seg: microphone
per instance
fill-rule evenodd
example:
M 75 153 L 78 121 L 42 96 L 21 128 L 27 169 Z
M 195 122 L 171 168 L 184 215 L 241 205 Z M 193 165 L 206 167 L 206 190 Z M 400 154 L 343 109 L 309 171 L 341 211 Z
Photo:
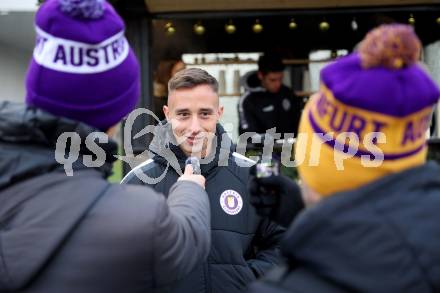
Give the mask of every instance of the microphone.
M 201 175 L 200 161 L 199 160 L 197 157 L 188 157 L 185 162 L 185 165 L 189 165 L 188 164 L 192 165 L 193 170 L 193 174 L 197 175 Z

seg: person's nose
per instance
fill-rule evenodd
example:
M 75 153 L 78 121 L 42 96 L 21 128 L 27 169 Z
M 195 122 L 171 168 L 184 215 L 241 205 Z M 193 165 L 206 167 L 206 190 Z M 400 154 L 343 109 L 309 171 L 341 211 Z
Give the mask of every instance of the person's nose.
M 196 135 L 201 132 L 202 129 L 201 126 L 199 119 L 198 119 L 197 115 L 194 115 L 191 120 L 190 129 L 191 133 L 194 135 Z

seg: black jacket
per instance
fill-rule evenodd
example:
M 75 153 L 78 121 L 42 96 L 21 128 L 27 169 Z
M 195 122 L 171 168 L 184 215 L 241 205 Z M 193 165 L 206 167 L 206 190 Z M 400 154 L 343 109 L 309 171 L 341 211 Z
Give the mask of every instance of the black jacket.
M 279 242 L 285 230 L 271 221 L 263 220 L 257 216 L 254 209 L 249 202 L 247 187 L 249 167 L 254 162 L 233 152 L 234 147 L 222 127 L 218 125 L 215 151 L 209 157 L 210 162 L 201 164 L 201 172 L 206 178 L 206 190 L 209 196 L 211 208 L 212 247 L 207 262 L 200 266 L 171 291 L 176 292 L 210 292 L 227 293 L 242 292 L 247 284 L 259 277 L 279 262 Z M 151 177 L 159 178 L 161 174 L 166 174 L 161 181 L 153 185 L 155 190 L 168 194 L 170 186 L 176 181 L 179 172 L 184 169 L 185 156 L 178 146 L 165 143 L 164 136 L 171 136 L 167 125 L 163 127 L 160 134 L 156 133 L 150 148 L 153 158 L 128 174 L 122 182 L 129 183 L 144 184 L 134 174 L 139 171 Z M 238 194 L 242 201 L 242 209 L 235 215 L 227 214 L 221 205 L 227 204 L 227 199 L 221 197 L 231 193 Z M 168 162 L 171 165 L 166 172 Z
M 307 210 L 294 221 L 282 243 L 282 250 L 289 263 L 286 270 L 277 272 L 270 280 L 254 283 L 249 291 L 270 293 L 285 292 L 440 292 L 440 167 L 434 163 L 429 163 L 423 166 L 388 176 L 354 191 L 335 194 L 324 200 L 314 207 Z
M 95 130 L 83 124 L 51 115 L 42 111 L 8 103 L 0 103 L 0 292 L 64 293 L 75 292 L 95 293 L 122 292 L 151 292 L 181 278 L 207 257 L 210 246 L 209 204 L 207 195 L 201 187 L 192 182 L 180 182 L 172 187 L 168 199 L 149 188 L 108 183 L 105 179 L 110 173 L 117 147 L 114 142 L 98 145 L 106 152 L 107 160 L 101 167 L 89 168 L 82 164 L 82 155 L 91 154 L 84 146 L 84 138 Z M 73 176 L 66 176 L 63 167 L 55 161 L 55 143 L 62 132 L 74 132 L 81 136 L 82 144 L 79 160 L 73 164 Z
M 243 77 L 246 93 L 241 97 L 238 105 L 239 123 L 239 134 L 246 132 L 255 132 L 263 135 L 267 130 L 276 127 L 276 133 L 293 133 L 296 135 L 298 131 L 299 121 L 302 109 L 302 103 L 300 97 L 294 96 L 292 89 L 283 85 L 278 93 L 271 93 L 262 87 L 256 72 L 251 72 Z

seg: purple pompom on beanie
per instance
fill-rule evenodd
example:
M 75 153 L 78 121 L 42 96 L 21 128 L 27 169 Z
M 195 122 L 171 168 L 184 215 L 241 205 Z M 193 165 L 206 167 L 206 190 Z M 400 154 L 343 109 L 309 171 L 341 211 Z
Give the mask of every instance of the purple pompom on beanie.
M 37 13 L 35 23 L 36 35 L 36 43 L 32 60 L 28 69 L 26 81 L 26 104 L 35 106 L 56 115 L 83 122 L 104 131 L 116 124 L 135 108 L 140 92 L 140 82 L 139 65 L 124 35 L 125 26 L 123 21 L 110 4 L 103 0 L 47 0 L 40 8 Z

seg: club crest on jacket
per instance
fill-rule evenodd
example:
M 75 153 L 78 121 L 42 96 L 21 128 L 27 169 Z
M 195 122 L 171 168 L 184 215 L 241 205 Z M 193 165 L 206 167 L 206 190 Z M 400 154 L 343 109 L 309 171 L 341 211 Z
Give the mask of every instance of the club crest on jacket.
M 241 210 L 243 206 L 243 201 L 241 195 L 237 192 L 233 190 L 225 190 L 220 196 L 220 204 L 224 212 L 230 215 L 234 215 L 238 214 Z

